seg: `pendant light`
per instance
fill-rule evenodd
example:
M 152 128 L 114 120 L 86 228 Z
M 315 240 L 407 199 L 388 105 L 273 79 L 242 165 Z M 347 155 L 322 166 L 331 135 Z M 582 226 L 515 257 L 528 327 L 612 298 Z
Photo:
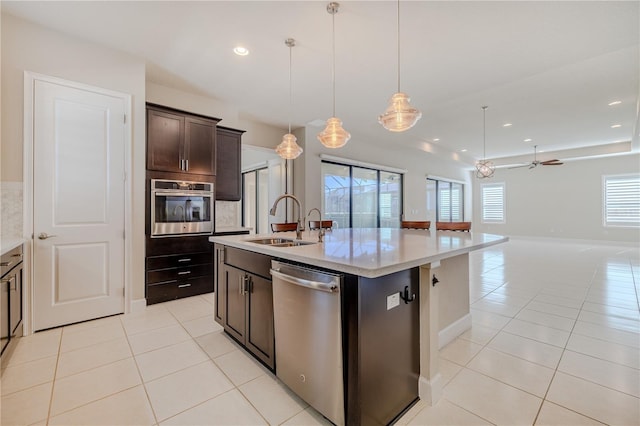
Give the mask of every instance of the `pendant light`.
M 400 0 L 397 3 L 397 68 L 398 72 L 397 79 L 397 83 L 398 87 L 397 92 L 392 95 L 389 105 L 383 114 L 378 117 L 378 121 L 386 129 L 393 132 L 402 132 L 407 130 L 415 125 L 417 121 L 421 118 L 422 114 L 419 110 L 410 105 L 410 99 L 408 95 L 400 91 Z
M 332 2 L 327 5 L 327 12 L 332 15 L 332 71 L 333 99 L 333 116 L 327 120 L 325 129 L 317 135 L 318 139 L 325 147 L 332 148 L 338 148 L 342 147 L 347 143 L 351 136 L 347 131 L 342 128 L 342 121 L 336 117 L 335 110 L 335 27 L 335 15 L 338 11 L 340 3 Z
M 292 49 L 295 45 L 295 40 L 291 38 L 285 39 L 285 45 L 289 47 L 289 122 L 288 133 L 283 136 L 283 140 L 275 149 L 276 153 L 282 158 L 288 160 L 296 159 L 304 150 L 296 143 L 297 139 L 291 132 L 292 101 Z
M 482 106 L 483 114 L 483 159 L 476 163 L 476 177 L 479 179 L 489 178 L 493 176 L 495 169 L 495 167 L 492 161 L 486 159 L 486 110 L 489 106 Z

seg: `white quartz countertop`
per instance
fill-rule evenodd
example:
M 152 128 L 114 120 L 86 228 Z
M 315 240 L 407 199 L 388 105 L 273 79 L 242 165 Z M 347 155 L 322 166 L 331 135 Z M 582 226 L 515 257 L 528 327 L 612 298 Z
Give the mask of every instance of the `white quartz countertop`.
M 0 237 L 0 255 L 4 255 L 6 253 L 22 244 L 26 241 L 24 238 L 16 237 Z
M 337 229 L 327 232 L 323 243 L 289 247 L 274 247 L 249 241 L 262 238 L 286 238 L 295 239 L 295 232 L 285 232 L 273 234 L 252 235 L 210 236 L 209 241 L 238 248 L 346 273 L 373 278 L 448 258 L 508 241 L 508 237 L 490 234 L 447 231 L 433 231 L 381 228 L 356 228 L 352 229 Z M 304 231 L 303 240 L 317 242 L 317 231 Z

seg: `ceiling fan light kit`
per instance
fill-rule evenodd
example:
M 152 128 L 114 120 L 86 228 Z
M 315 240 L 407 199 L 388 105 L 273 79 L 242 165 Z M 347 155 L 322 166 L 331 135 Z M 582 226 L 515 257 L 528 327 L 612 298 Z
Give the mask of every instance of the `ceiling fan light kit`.
M 327 148 L 339 148 L 343 146 L 347 143 L 351 136 L 349 132 L 342 128 L 342 121 L 336 117 L 335 110 L 335 27 L 335 15 L 338 11 L 340 3 L 332 2 L 327 5 L 327 12 L 332 15 L 332 71 L 333 99 L 333 116 L 327 120 L 325 129 L 317 135 L 318 140 Z
M 528 167 L 529 169 L 533 169 L 537 167 L 539 165 L 561 165 L 564 163 L 557 159 L 548 160 L 544 161 L 538 161 L 537 158 L 537 145 L 534 145 L 534 159 L 531 163 L 512 167 L 509 167 L 509 169 L 513 169 L 517 168 Z

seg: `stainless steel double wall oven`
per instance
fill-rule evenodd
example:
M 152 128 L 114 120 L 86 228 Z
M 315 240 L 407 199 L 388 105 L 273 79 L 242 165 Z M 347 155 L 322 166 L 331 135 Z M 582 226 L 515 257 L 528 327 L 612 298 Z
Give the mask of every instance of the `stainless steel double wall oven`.
M 151 179 L 150 221 L 152 238 L 182 235 L 202 235 L 211 234 L 214 230 L 214 183 L 179 181 L 160 179 Z

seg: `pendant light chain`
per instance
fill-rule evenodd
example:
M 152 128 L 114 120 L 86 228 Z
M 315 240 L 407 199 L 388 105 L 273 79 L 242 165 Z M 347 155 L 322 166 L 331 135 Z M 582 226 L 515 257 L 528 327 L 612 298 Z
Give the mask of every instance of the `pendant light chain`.
M 484 106 L 482 107 L 483 111 L 483 160 L 486 160 L 486 110 L 489 106 Z
M 335 13 L 338 11 L 336 10 L 332 12 L 332 78 L 333 100 L 333 117 L 337 116 L 336 115 L 335 109 L 336 101 L 336 94 L 335 61 Z
M 288 39 L 287 44 L 289 48 L 289 118 L 288 133 L 291 134 L 292 109 L 292 48 L 294 44 L 293 39 Z
M 400 92 L 400 37 L 400 0 L 398 0 L 397 3 L 397 56 L 398 54 L 397 61 L 397 84 L 398 88 L 397 92 Z

